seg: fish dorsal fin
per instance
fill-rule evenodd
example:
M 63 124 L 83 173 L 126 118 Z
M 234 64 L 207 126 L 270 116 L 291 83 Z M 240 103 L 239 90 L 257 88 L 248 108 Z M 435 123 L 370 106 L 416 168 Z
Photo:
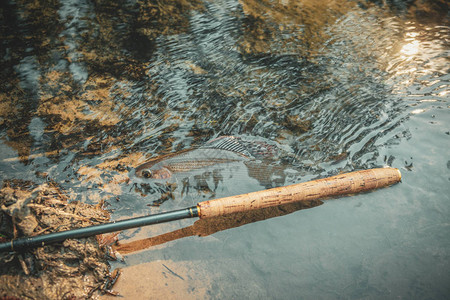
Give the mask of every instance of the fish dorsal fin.
M 207 142 L 206 144 L 200 147 L 200 148 L 205 149 L 217 149 L 235 152 L 248 158 L 249 158 L 253 157 L 242 142 L 240 138 L 232 136 L 221 136 Z

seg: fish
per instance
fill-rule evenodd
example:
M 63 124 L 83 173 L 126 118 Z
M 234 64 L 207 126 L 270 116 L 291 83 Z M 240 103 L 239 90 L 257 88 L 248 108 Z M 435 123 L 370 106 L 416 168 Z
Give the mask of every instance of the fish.
M 140 178 L 149 179 L 167 179 L 171 178 L 177 174 L 180 174 L 217 165 L 239 162 L 244 162 L 269 157 L 273 157 L 277 150 L 275 145 L 259 141 L 250 141 L 234 136 L 220 136 L 209 141 L 204 145 L 198 148 L 190 150 L 186 150 L 153 159 L 139 166 L 135 170 L 135 175 Z
M 226 189 L 242 189 L 246 192 L 247 184 L 251 182 L 250 178 L 255 179 L 264 187 L 269 188 L 283 184 L 286 177 L 284 173 L 285 166 L 280 163 L 280 158 L 286 156 L 286 151 L 278 143 L 262 138 L 244 135 L 242 136 L 221 136 L 212 139 L 199 147 L 180 151 L 151 159 L 131 171 L 130 176 L 131 182 L 135 192 L 139 193 L 143 197 L 150 196 L 153 200 L 149 206 L 159 206 L 169 200 L 184 201 L 192 201 L 196 203 L 198 195 L 207 196 L 211 198 L 215 197 L 217 192 L 222 192 Z

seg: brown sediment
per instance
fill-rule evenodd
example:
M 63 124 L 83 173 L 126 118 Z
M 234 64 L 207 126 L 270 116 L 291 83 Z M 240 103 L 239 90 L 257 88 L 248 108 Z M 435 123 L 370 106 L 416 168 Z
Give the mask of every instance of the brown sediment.
M 280 122 L 280 126 L 281 125 L 285 127 L 289 130 L 298 134 L 301 134 L 309 131 L 312 127 L 312 123 L 310 120 L 306 120 L 302 119 L 295 115 L 294 116 L 290 115 L 286 115 L 284 119 L 284 122 Z
M 19 82 L 16 78 L 9 81 L 12 85 L 8 88 L 1 86 L 0 93 L 0 126 L 7 128 L 5 133 L 8 135 L 8 139 L 4 141 L 4 143 L 17 151 L 20 159 L 26 161 L 28 156 L 30 155 L 30 148 L 32 141 L 28 128 L 28 123 L 31 119 L 31 115 L 28 111 L 26 95 L 25 91 L 19 88 L 12 88 L 12 86 L 19 86 Z
M 110 274 L 104 248 L 100 248 L 95 237 L 74 240 L 67 240 L 60 244 L 31 249 L 23 253 L 0 253 L 0 297 L 10 297 L 38 299 L 48 299 L 89 298 L 102 289 Z M 52 183 L 38 185 L 34 183 L 20 180 L 7 180 L 0 192 L 0 232 L 5 240 L 26 236 L 31 236 L 83 227 L 103 223 L 109 221 L 109 213 L 98 206 L 94 206 L 77 202 L 68 203 L 68 197 L 59 187 Z
M 324 45 L 323 44 L 329 37 L 326 31 L 327 25 L 331 24 L 338 18 L 356 6 L 356 3 L 349 1 L 339 1 L 339 2 L 323 0 L 278 1 L 262 0 L 240 0 L 245 15 L 244 24 L 244 34 L 239 44 L 241 51 L 246 54 L 280 53 L 285 52 L 296 53 L 299 55 L 310 55 L 304 51 L 313 52 Z M 283 35 L 289 35 L 289 38 L 278 38 Z M 302 25 L 301 29 L 298 25 Z
M 92 1 L 96 21 L 87 22 L 87 26 L 77 42 L 76 49 L 69 49 L 64 32 L 67 25 L 58 16 L 59 4 L 53 1 L 29 2 L 20 0 L 13 5 L 4 5 L 0 15 L 0 36 L 6 46 L 12 49 L 10 59 L 4 60 L 3 70 L 0 75 L 0 126 L 7 128 L 7 138 L 4 142 L 18 151 L 20 160 L 27 163 L 33 153 L 33 138 L 28 127 L 32 119 L 38 117 L 45 122 L 45 132 L 47 140 L 52 140 L 39 152 L 52 153 L 49 158 L 58 160 L 58 150 L 73 149 L 80 155 L 95 155 L 109 151 L 113 147 L 126 142 L 128 128 L 121 128 L 121 135 L 114 135 L 115 126 L 128 117 L 134 111 L 122 100 L 130 97 L 127 87 L 143 79 L 148 80 L 148 62 L 155 48 L 155 40 L 158 36 L 182 33 L 188 29 L 189 19 L 192 10 L 203 10 L 202 1 L 191 0 L 138 1 L 134 3 L 123 1 L 114 2 L 99 0 Z M 21 88 L 21 77 L 15 70 L 24 57 L 33 57 L 38 71 L 35 88 Z M 86 82 L 76 82 L 68 68 L 62 69 L 54 66 L 63 62 L 84 64 L 88 75 Z M 157 115 L 164 110 L 155 95 L 156 84 L 150 84 L 144 93 Z M 173 142 L 168 139 L 162 139 L 165 148 L 170 151 Z M 194 73 L 203 73 L 201 68 L 191 64 Z M 123 32 L 117 35 L 117 24 L 124 25 Z M 78 145 L 86 141 L 91 142 L 85 149 Z M 169 132 L 177 128 L 172 127 L 165 130 Z M 134 128 L 129 130 L 138 131 Z

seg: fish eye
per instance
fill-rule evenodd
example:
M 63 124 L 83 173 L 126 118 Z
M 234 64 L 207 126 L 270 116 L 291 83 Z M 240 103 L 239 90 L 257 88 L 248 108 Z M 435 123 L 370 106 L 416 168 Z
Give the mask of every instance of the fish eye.
M 147 178 L 151 178 L 152 176 L 152 171 L 147 169 L 143 169 L 141 173 L 143 177 Z

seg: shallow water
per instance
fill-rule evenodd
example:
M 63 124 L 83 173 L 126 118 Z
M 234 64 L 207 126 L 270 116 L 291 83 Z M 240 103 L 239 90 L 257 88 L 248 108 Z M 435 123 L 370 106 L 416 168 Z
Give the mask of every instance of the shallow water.
M 152 294 L 160 297 L 223 298 L 331 299 L 342 298 L 369 298 L 443 299 L 449 294 L 450 192 L 449 37 L 448 5 L 443 1 L 420 2 L 389 1 L 385 4 L 345 1 L 330 4 L 326 1 L 169 1 L 58 1 L 34 3 L 11 1 L 1 5 L 0 180 L 19 178 L 40 182 L 51 179 L 63 187 L 72 199 L 94 204 L 105 200 L 115 219 L 183 208 L 204 199 L 227 196 L 365 168 L 391 166 L 401 169 L 404 182 L 381 191 L 328 201 L 319 207 L 298 211 L 299 207 L 269 212 L 266 216 L 242 215 L 215 222 L 183 221 L 123 232 L 120 237 L 124 244 L 152 237 L 149 249 L 125 255 L 125 262 L 113 265 L 125 269 L 116 289 L 126 296 Z M 192 189 L 188 197 L 182 197 L 179 183 L 171 198 L 158 207 L 148 206 L 160 197 L 159 192 L 142 195 L 134 189 L 128 173 L 147 159 L 203 145 L 208 140 L 223 135 L 247 136 L 277 142 L 285 154 L 261 168 L 269 177 L 263 180 L 241 164 L 221 171 L 223 179 L 218 190 Z M 211 187 L 211 179 L 203 172 L 195 175 Z

